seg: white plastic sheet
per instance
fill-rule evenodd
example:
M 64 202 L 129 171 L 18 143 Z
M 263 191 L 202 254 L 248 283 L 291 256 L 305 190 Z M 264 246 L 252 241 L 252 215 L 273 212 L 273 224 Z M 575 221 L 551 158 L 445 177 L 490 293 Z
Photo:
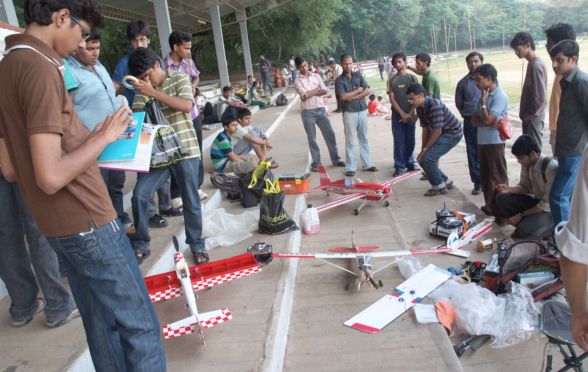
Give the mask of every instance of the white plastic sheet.
M 225 209 L 221 208 L 213 209 L 203 208 L 203 237 L 205 237 L 206 250 L 211 250 L 219 246 L 227 246 L 235 244 L 252 236 L 251 232 L 257 230 L 258 226 L 259 212 L 259 208 L 248 209 L 242 213 L 238 214 L 233 214 L 227 213 Z

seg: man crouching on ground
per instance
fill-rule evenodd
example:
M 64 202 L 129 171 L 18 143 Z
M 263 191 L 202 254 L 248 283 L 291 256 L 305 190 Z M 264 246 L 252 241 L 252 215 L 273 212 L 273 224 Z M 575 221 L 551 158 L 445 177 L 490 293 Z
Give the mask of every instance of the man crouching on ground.
M 453 183 L 439 168 L 439 159 L 459 143 L 463 135 L 462 125 L 441 100 L 427 96 L 424 87 L 417 83 L 412 83 L 407 90 L 407 99 L 416 112 L 412 117 L 413 123 L 418 117 L 422 130 L 422 148 L 417 157 L 417 161 L 423 169 L 428 180 L 432 188 L 427 191 L 423 196 L 435 196 L 440 194 L 444 194 L 453 187 Z
M 2 171 L 7 181 L 17 181 L 40 231 L 46 235 L 51 246 L 62 257 L 74 298 L 81 314 L 92 359 L 96 371 L 165 371 L 165 358 L 160 339 L 159 324 L 148 296 L 145 285 L 122 225 L 117 218 L 96 161 L 105 146 L 118 138 L 128 126 L 132 115 L 128 108 L 122 108 L 102 122 L 90 133 L 81 123 L 66 92 L 61 74 L 63 67 L 61 58 L 72 54 L 90 34 L 92 28 L 100 26 L 103 21 L 99 6 L 94 0 L 26 0 L 24 7 L 26 27 L 25 33 L 6 37 L 7 55 L 0 64 L 0 152 Z

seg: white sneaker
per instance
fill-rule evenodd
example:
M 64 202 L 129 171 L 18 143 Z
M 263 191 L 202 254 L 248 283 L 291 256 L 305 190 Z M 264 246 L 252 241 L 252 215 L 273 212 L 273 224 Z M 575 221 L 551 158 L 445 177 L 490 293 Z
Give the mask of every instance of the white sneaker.
M 183 203 L 181 197 L 179 197 L 171 200 L 171 204 L 173 208 L 175 208 L 179 209 L 183 207 Z
M 200 189 L 197 191 L 199 192 L 199 196 L 201 200 L 206 200 L 208 198 L 208 194 L 207 194 Z

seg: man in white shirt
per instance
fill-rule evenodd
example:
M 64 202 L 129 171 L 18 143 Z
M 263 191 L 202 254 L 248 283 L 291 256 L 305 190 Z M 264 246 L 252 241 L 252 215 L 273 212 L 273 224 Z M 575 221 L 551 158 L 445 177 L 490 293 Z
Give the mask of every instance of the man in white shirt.
M 572 333 L 577 344 L 584 350 L 588 350 L 588 303 L 586 295 L 588 274 L 588 225 L 585 220 L 588 215 L 588 148 L 586 148 L 580 165 L 572 199 L 570 214 L 567 223 L 563 222 L 556 227 L 555 240 L 562 254 L 560 265 L 572 316 Z
M 295 89 L 301 98 L 302 116 L 303 125 L 306 132 L 312 160 L 311 165 L 311 171 L 317 172 L 321 163 L 319 146 L 316 140 L 316 130 L 315 125 L 319 127 L 328 148 L 331 160 L 333 165 L 342 167 L 346 164 L 339 158 L 335 135 L 328 117 L 325 104 L 322 96 L 326 94 L 327 90 L 319 74 L 315 73 L 309 71 L 307 62 L 304 57 L 297 56 L 294 61 L 300 74 L 295 81 Z

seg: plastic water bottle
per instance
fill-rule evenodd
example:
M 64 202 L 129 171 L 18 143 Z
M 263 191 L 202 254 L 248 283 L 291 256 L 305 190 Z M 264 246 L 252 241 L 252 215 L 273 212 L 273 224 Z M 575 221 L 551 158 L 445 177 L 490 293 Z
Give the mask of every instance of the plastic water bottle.
M 352 186 L 353 182 L 351 177 L 347 176 L 345 176 L 344 180 L 344 184 L 346 188 L 350 188 Z
M 314 234 L 318 234 L 320 231 L 320 225 L 319 214 L 316 208 L 309 207 L 302 212 L 301 219 L 302 230 L 304 234 L 310 235 Z

